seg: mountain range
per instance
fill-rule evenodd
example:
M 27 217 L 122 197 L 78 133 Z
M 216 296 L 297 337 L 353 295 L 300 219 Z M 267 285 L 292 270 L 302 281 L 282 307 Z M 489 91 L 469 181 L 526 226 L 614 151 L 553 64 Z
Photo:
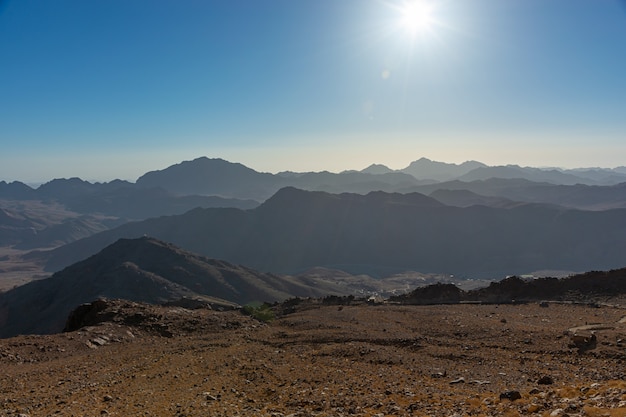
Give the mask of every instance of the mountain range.
M 195 208 L 228 207 L 252 209 L 284 187 L 293 187 L 305 190 L 338 193 L 347 192 L 365 194 L 372 191 L 407 193 L 417 192 L 432 196 L 447 205 L 463 207 L 481 205 L 500 207 L 530 202 L 551 204 L 586 210 L 601 210 L 626 207 L 626 167 L 564 170 L 511 166 L 488 166 L 475 160 L 458 164 L 444 163 L 422 158 L 399 170 L 393 170 L 383 165 L 372 165 L 360 171 L 295 173 L 286 171 L 276 174 L 258 172 L 241 164 L 202 157 L 141 175 L 135 183 L 119 180 L 103 183 L 91 183 L 77 178 L 55 179 L 34 189 L 20 182 L 0 182 L 0 245 L 13 245 L 24 250 L 58 246 L 129 221 L 183 213 Z
M 320 172 L 299 173 L 285 172 L 276 174 L 260 173 L 243 165 L 222 160 L 203 157 L 173 165 L 163 170 L 151 171 L 138 178 L 136 184 L 142 187 L 159 187 L 176 194 L 218 195 L 222 197 L 252 199 L 263 202 L 281 188 L 289 186 L 311 191 L 344 192 L 366 193 L 372 191 L 405 192 L 412 187 L 456 180 L 464 182 L 481 181 L 493 178 L 510 179 L 522 179 L 533 182 L 554 185 L 586 185 L 607 186 L 626 182 L 626 166 L 610 169 L 597 168 L 572 170 L 544 169 L 512 165 L 504 166 L 488 166 L 478 161 L 468 161 L 461 164 L 444 163 L 422 158 L 413 162 L 402 170 L 393 170 L 383 165 L 375 164 L 360 171 L 345 171 L 340 173 Z
M 249 210 L 229 208 L 196 209 L 181 215 L 163 217 L 129 223 L 38 255 L 47 261 L 47 270 L 56 271 L 95 253 L 120 238 L 133 238 L 145 235 L 171 242 L 187 250 L 261 270 L 279 273 L 296 273 L 312 267 L 321 266 L 374 276 L 383 276 L 406 270 L 452 274 L 472 277 L 495 278 L 545 269 L 575 271 L 619 268 L 623 266 L 626 247 L 626 209 L 585 211 L 541 204 L 516 204 L 509 207 L 490 207 L 481 205 L 460 207 L 446 205 L 429 196 L 417 193 L 408 194 L 373 192 L 365 195 L 348 193 L 338 194 L 305 191 L 293 188 L 284 188 L 257 208 Z
M 400 171 L 374 164 L 360 171 L 263 174 L 238 163 L 203 157 L 144 174 L 134 183 L 118 180 L 107 183 L 92 183 L 76 178 L 53 180 L 35 189 L 19 182 L 0 182 L 0 288 L 9 288 L 34 270 L 41 277 L 44 265 L 52 273 L 94 254 L 121 237 L 135 238 L 147 235 L 170 241 L 188 250 L 266 271 L 293 273 L 319 267 L 383 277 L 406 270 L 487 278 L 546 269 L 570 271 L 622 267 L 619 252 L 623 247 L 621 210 L 626 208 L 626 167 L 561 170 L 513 166 L 491 167 L 476 161 L 452 164 L 421 158 Z

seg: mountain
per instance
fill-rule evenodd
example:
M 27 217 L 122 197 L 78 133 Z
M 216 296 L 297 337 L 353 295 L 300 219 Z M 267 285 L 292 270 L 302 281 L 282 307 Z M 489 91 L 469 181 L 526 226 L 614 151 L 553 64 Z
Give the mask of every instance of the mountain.
M 580 178 L 584 178 L 595 184 L 602 185 L 614 185 L 620 183 L 626 182 L 626 173 L 620 172 L 619 168 L 612 169 L 600 168 L 578 168 L 576 169 L 562 170 L 562 172 L 574 175 Z
M 73 241 L 120 224 L 132 219 L 143 219 L 165 215 L 181 214 L 197 207 L 234 207 L 245 209 L 257 207 L 259 203 L 253 200 L 228 199 L 215 196 L 202 196 L 192 195 L 178 196 L 159 188 L 142 188 L 126 181 L 116 180 L 106 183 L 92 183 L 76 178 L 55 179 L 35 189 L 21 183 L 12 183 L 0 182 L 0 245 L 18 245 L 20 249 L 46 248 Z
M 483 196 L 468 190 L 453 190 L 439 189 L 429 194 L 429 196 L 446 205 L 458 207 L 469 207 L 475 205 L 482 205 L 492 207 L 499 207 L 503 208 L 512 207 L 521 204 L 502 197 L 487 196 Z
M 259 205 L 258 201 L 210 196 L 189 195 L 177 196 L 160 188 L 123 187 L 104 191 L 96 194 L 78 197 L 70 201 L 66 201 L 66 206 L 70 209 L 80 213 L 96 213 L 129 219 L 143 219 L 166 215 L 180 214 L 198 207 L 233 207 L 243 209 L 250 209 Z
M 395 172 L 386 166 L 381 164 L 371 164 L 371 165 L 364 169 L 360 171 L 360 172 L 368 174 L 376 174 L 374 175 L 386 174 Z
M 293 187 L 310 191 L 366 194 L 373 191 L 410 193 L 415 192 L 434 196 L 447 205 L 463 207 L 482 205 L 504 208 L 520 203 L 541 203 L 585 210 L 606 210 L 626 207 L 626 175 L 619 168 L 557 169 L 542 169 L 516 166 L 490 167 L 473 160 L 458 165 L 432 161 L 424 157 L 415 161 L 402 171 L 394 171 L 383 165 L 372 165 L 362 171 L 328 172 L 284 172 L 279 174 L 261 173 L 237 163 L 203 157 L 144 174 L 136 183 L 119 180 L 103 183 L 90 183 L 79 178 L 55 179 L 34 189 L 20 182 L 0 182 L 0 209 L 5 211 L 0 217 L 0 245 L 18 245 L 21 249 L 47 248 L 68 242 L 131 220 L 182 214 L 198 207 L 252 209 L 282 188 Z M 456 178 L 452 181 L 438 182 L 447 178 Z
M 148 188 L 161 188 L 177 195 L 213 195 L 232 198 L 244 198 L 260 200 L 264 200 L 268 194 L 275 192 L 276 187 L 280 187 L 276 182 L 281 180 L 272 174 L 266 173 L 260 173 L 241 164 L 229 162 L 219 158 L 213 159 L 203 157 L 190 161 L 185 161 L 162 170 L 148 172 L 137 179 L 136 184 L 141 187 Z
M 34 193 L 33 189 L 27 185 L 23 183 L 15 181 L 15 182 L 8 183 L 4 181 L 0 181 L 0 199 L 27 199 L 31 198 Z
M 514 178 L 510 179 L 490 178 L 491 179 L 466 182 L 457 180 L 435 184 L 415 186 L 400 191 L 405 192 L 418 192 L 430 195 L 434 192 L 440 190 L 459 190 L 468 191 L 486 197 L 494 197 L 508 199 L 513 201 L 556 205 L 583 210 L 604 210 L 618 208 L 626 208 L 626 183 L 609 186 L 593 186 L 581 184 L 573 185 L 558 185 L 547 183 L 539 183 L 524 179 Z
M 48 259 L 47 269 L 57 270 L 94 253 L 122 237 L 129 238 L 147 235 L 168 241 L 193 252 L 266 271 L 281 273 L 294 273 L 318 266 L 377 276 L 408 270 L 487 278 L 493 278 L 539 270 L 559 270 L 580 271 L 617 268 L 623 266 L 626 247 L 626 210 L 582 211 L 540 204 L 525 204 L 507 208 L 479 206 L 450 207 L 420 193 L 396 194 L 373 192 L 366 195 L 352 194 L 332 194 L 284 188 L 256 209 L 245 211 L 234 209 L 197 209 L 182 215 L 165 217 L 127 224 L 42 254 Z
M 248 268 L 221 261 L 200 256 L 180 249 L 170 244 L 151 238 L 121 239 L 89 258 L 68 267 L 49 278 L 32 282 L 0 294 L 0 338 L 27 333 L 51 333 L 61 331 L 70 312 L 74 307 L 100 297 L 117 298 L 150 303 L 161 303 L 182 298 L 199 298 L 218 305 L 245 304 L 254 301 L 272 301 L 283 300 L 294 296 L 307 297 L 318 297 L 329 293 L 322 288 L 315 288 L 302 284 L 293 278 L 258 272 Z
M 26 235 L 33 235 L 35 225 L 40 226 L 40 225 L 32 221 L 18 212 L 11 210 L 0 208 L 0 245 L 5 246 L 11 245 L 17 243 Z
M 311 191 L 348 192 L 364 193 L 381 190 L 391 192 L 397 189 L 422 184 L 412 176 L 399 172 L 374 173 L 353 171 L 334 173 L 325 171 L 300 173 L 284 172 L 278 174 L 260 173 L 241 164 L 233 163 L 220 159 L 211 159 L 203 157 L 190 161 L 186 161 L 161 170 L 147 173 L 137 180 L 137 185 L 141 187 L 157 187 L 178 195 L 194 194 L 199 195 L 215 195 L 225 197 L 251 199 L 262 201 L 270 197 L 280 189 L 289 186 Z
M 598 183 L 588 177 L 575 175 L 554 169 L 548 170 L 536 168 L 522 167 L 514 165 L 508 166 L 495 166 L 489 167 L 485 166 L 477 168 L 457 178 L 462 181 L 469 182 L 479 180 L 486 180 L 491 178 L 512 179 L 525 179 L 531 181 L 540 183 L 544 182 L 559 185 L 569 185 L 584 184 L 593 185 Z
M 324 171 L 325 172 L 306 173 L 290 179 L 286 182 L 287 186 L 310 191 L 323 191 L 331 193 L 358 193 L 363 194 L 374 191 L 380 191 L 393 192 L 398 189 L 414 186 L 422 183 L 411 176 L 407 174 L 399 172 L 392 172 L 380 174 L 375 174 L 352 171 L 347 171 L 337 174 Z
M 40 230 L 31 229 L 30 233 L 24 231 L 19 237 L 19 243 L 15 244 L 16 249 L 30 249 L 60 246 L 92 235 L 109 229 L 106 222 L 101 219 L 90 216 L 82 216 L 75 218 L 71 218 L 60 223 L 52 225 Z
M 471 171 L 480 167 L 486 167 L 485 164 L 475 161 L 467 161 L 459 165 L 455 164 L 432 161 L 426 158 L 421 158 L 413 162 L 407 167 L 400 171 L 419 179 L 425 180 L 427 179 L 439 181 L 446 181 L 451 180 L 466 174 Z

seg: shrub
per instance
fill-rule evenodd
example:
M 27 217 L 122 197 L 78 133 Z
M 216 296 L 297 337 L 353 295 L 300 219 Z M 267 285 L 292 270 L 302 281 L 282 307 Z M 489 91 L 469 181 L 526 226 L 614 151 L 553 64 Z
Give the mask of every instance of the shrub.
M 250 316 L 260 321 L 265 322 L 269 322 L 275 319 L 275 314 L 270 305 L 266 303 L 261 303 L 256 302 L 245 305 L 242 309 L 242 313 Z

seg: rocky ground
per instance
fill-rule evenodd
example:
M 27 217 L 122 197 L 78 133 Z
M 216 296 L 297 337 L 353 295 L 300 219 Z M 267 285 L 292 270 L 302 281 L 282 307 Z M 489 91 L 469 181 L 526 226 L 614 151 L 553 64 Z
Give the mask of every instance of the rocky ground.
M 617 306 L 595 306 L 564 304 L 400 306 L 392 305 L 323 305 L 318 302 L 303 302 L 294 306 L 279 308 L 273 321 L 265 323 L 235 311 L 188 310 L 177 306 L 159 307 L 112 301 L 93 323 L 104 321 L 72 332 L 48 336 L 24 336 L 0 340 L 0 416 L 380 416 L 626 416 L 626 310 Z

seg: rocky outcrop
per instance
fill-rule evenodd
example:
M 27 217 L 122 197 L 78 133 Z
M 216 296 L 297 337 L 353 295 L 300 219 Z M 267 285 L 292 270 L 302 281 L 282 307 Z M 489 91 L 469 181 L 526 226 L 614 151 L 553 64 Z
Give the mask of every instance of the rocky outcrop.
M 542 300 L 542 306 L 547 306 L 546 299 L 562 301 L 587 302 L 593 303 L 596 299 L 604 297 L 613 297 L 626 294 L 626 268 L 608 271 L 595 271 L 560 279 L 555 278 L 523 279 L 519 277 L 509 277 L 501 281 L 491 283 L 488 287 L 468 291 L 464 291 L 451 284 L 439 284 L 418 288 L 408 294 L 391 297 L 390 301 L 406 304 L 443 304 L 459 302 L 500 303 L 513 303 L 537 301 Z

